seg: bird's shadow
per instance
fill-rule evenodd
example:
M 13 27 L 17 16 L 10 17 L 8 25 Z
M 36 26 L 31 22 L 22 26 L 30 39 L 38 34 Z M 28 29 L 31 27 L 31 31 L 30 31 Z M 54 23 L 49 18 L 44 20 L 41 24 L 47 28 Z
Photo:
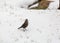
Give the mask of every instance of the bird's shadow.
M 21 28 L 20 27 L 20 31 L 27 32 L 29 30 Z

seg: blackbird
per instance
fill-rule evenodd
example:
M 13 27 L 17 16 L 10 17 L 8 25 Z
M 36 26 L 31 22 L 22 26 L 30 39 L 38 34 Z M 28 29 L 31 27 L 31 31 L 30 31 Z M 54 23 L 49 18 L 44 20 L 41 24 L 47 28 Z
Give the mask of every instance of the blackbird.
M 28 25 L 28 19 L 24 20 L 26 21 L 17 29 L 24 28 L 22 29 L 26 30 L 26 28 Z

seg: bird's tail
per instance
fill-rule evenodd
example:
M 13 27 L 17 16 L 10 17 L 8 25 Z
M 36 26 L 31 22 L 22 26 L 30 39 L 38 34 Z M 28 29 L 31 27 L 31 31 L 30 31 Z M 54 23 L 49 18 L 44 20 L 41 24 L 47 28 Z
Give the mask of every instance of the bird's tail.
M 19 27 L 18 29 L 19 29 L 23 27 Z

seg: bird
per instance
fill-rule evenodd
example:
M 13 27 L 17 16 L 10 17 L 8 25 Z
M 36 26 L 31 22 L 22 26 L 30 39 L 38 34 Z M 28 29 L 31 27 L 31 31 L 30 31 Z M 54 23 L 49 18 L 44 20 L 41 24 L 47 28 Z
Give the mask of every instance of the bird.
M 23 28 L 24 32 L 25 31 L 27 26 L 28 26 L 28 19 L 24 20 L 26 21 L 17 29 Z
M 50 3 L 54 1 L 48 1 L 44 0 L 46 1 L 41 1 L 39 2 L 37 7 L 30 8 L 33 9 L 47 9 L 48 8 Z

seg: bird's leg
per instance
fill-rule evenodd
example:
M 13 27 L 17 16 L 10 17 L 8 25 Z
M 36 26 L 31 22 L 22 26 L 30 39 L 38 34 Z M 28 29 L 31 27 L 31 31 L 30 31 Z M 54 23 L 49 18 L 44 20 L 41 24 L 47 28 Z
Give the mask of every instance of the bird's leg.
M 24 33 L 27 29 L 23 29 Z
M 28 26 L 28 19 L 24 20 L 26 21 L 17 29 L 23 29 L 21 30 L 26 31 L 26 27 Z

